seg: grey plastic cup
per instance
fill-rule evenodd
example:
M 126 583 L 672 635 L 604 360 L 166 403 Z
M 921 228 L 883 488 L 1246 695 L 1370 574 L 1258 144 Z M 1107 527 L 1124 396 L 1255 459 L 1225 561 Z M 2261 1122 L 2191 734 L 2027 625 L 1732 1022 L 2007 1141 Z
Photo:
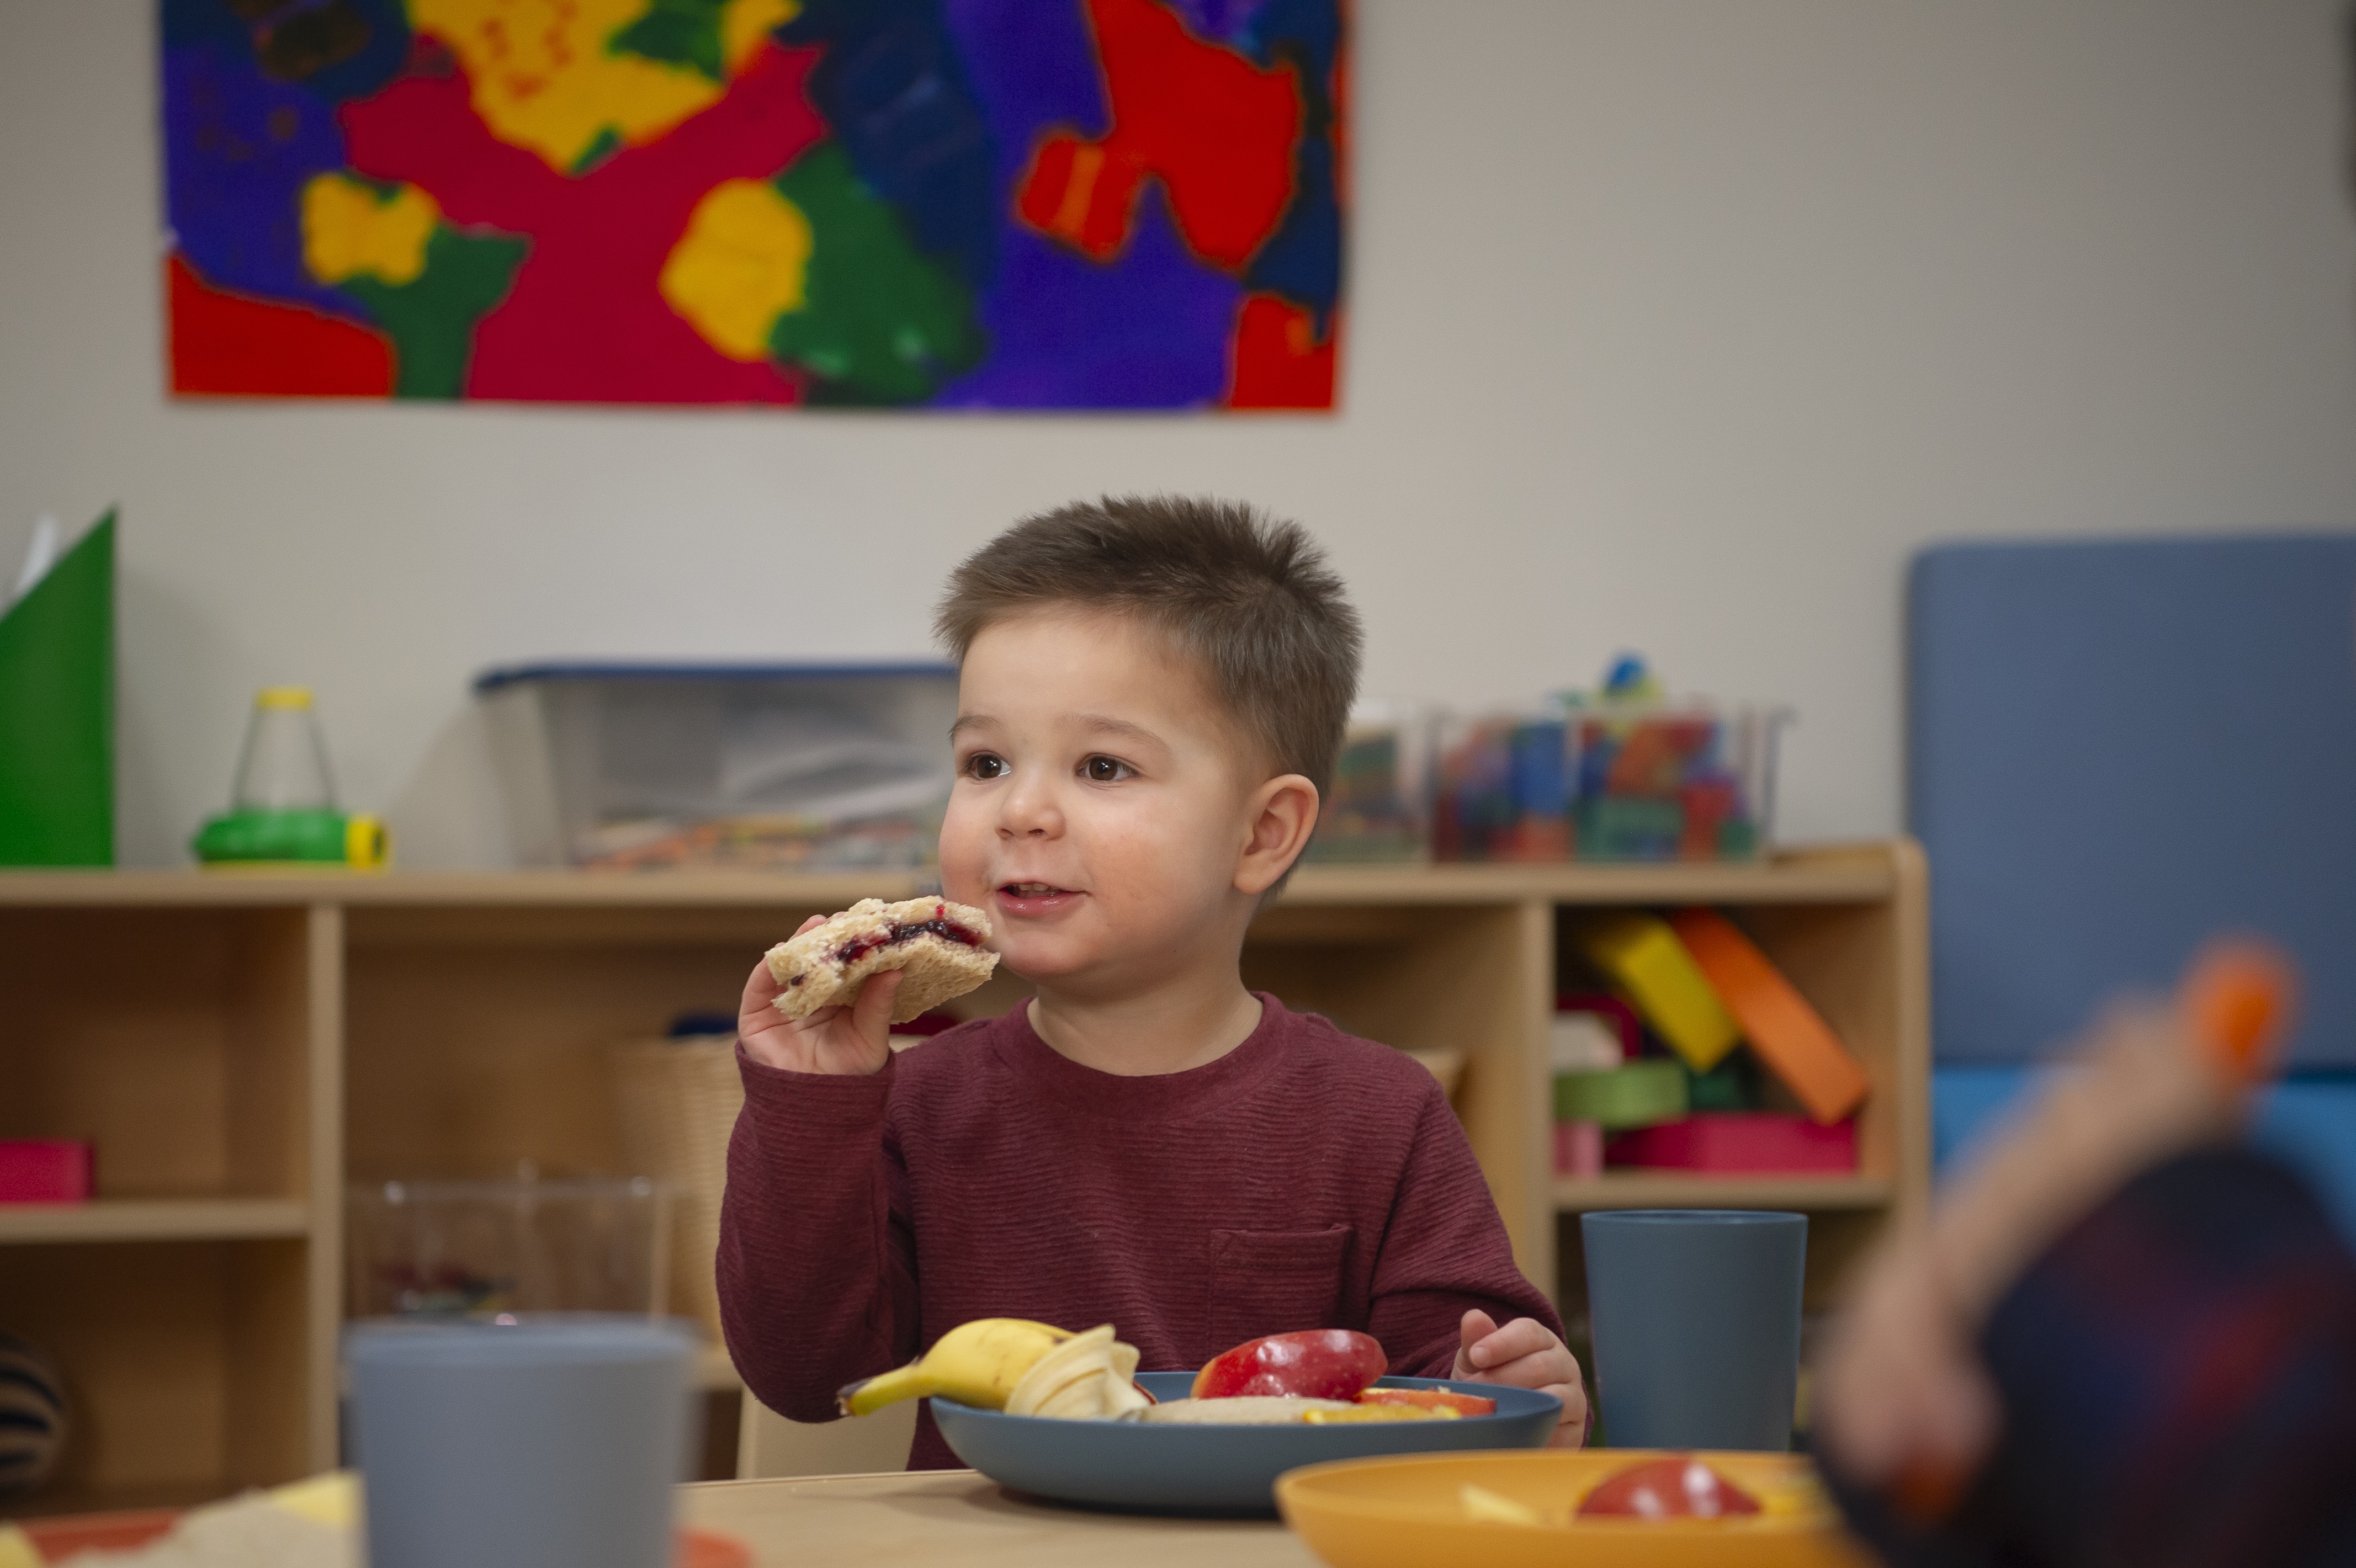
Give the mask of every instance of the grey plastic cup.
M 508 1323 L 364 1323 L 348 1331 L 344 1344 L 353 1398 L 354 1443 L 365 1486 L 369 1563 L 378 1568 L 666 1568 L 672 1557 L 673 1487 L 687 1475 L 691 1330 L 639 1317 L 547 1313 Z
M 1598 1394 L 1605 1437 L 1612 1446 L 1683 1449 L 1788 1450 L 1795 1404 L 1806 1226 L 1803 1214 L 1738 1211 L 1665 1210 L 1589 1212 L 1581 1217 Z

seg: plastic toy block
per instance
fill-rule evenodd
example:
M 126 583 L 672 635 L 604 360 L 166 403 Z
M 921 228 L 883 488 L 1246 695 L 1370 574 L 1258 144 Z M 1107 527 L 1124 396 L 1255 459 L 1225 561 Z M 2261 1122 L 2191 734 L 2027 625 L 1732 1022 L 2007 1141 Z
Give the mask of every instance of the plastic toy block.
M 1577 1178 L 1590 1178 L 1600 1175 L 1603 1168 L 1605 1140 L 1602 1126 L 1594 1121 L 1558 1122 L 1553 1130 L 1553 1168 L 1556 1175 Z
M 1617 983 L 1666 1044 L 1697 1072 L 1709 1071 L 1735 1047 L 1741 1034 L 1737 1023 L 1669 924 L 1655 916 L 1630 914 L 1596 921 L 1579 932 L 1578 944 L 1588 958 Z
M 1723 916 L 1706 909 L 1689 909 L 1676 915 L 1672 923 L 1676 936 L 1740 1026 L 1754 1052 L 1819 1123 L 1830 1124 L 1853 1114 L 1870 1088 L 1867 1074 L 1820 1016 L 1748 938 Z
M 1564 994 L 1558 999 L 1550 1031 L 1550 1064 L 1554 1072 L 1605 1072 L 1636 1059 L 1642 1052 L 1642 1028 L 1633 1009 L 1619 998 L 1602 992 Z
M 1758 1069 L 1751 1053 L 1737 1049 L 1707 1072 L 1690 1074 L 1687 1101 L 1696 1113 L 1751 1111 L 1762 1108 Z
M 1559 1073 L 1554 1079 L 1555 1118 L 1558 1123 L 1593 1121 L 1614 1132 L 1684 1117 L 1689 1110 L 1687 1074 L 1676 1061 L 1657 1057 L 1635 1061 L 1608 1072 Z
M 94 1149 L 89 1142 L 68 1140 L 0 1140 L 0 1203 L 71 1203 L 90 1200 L 94 1191 Z
M 1826 1126 L 1789 1112 L 1702 1113 L 1680 1120 L 1623 1133 L 1611 1139 L 1605 1156 L 1609 1165 L 1725 1174 L 1848 1173 L 1857 1168 L 1855 1123 L 1848 1120 Z
M 1557 1014 L 1549 1030 L 1549 1052 L 1551 1070 L 1558 1073 L 1608 1072 L 1623 1064 L 1630 1057 L 1616 1029 L 1606 1019 L 1590 1013 Z
M 1642 1051 L 1642 1024 L 1634 1009 L 1618 997 L 1603 991 L 1564 992 L 1558 996 L 1555 1008 L 1558 1019 L 1566 1014 L 1595 1015 L 1601 1022 L 1606 1023 L 1619 1036 L 1622 1061 L 1634 1060 Z

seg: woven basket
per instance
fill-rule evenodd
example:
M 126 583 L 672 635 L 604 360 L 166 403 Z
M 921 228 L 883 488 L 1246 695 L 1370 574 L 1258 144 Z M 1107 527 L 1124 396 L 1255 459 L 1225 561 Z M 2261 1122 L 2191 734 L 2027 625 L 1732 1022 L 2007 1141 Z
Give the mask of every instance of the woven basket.
M 722 1340 L 714 1269 L 729 1137 L 744 1100 L 732 1035 L 715 1035 L 616 1046 L 611 1055 L 625 1155 L 632 1170 L 671 1184 L 677 1195 L 669 1265 L 672 1310 L 698 1318 L 716 1344 Z

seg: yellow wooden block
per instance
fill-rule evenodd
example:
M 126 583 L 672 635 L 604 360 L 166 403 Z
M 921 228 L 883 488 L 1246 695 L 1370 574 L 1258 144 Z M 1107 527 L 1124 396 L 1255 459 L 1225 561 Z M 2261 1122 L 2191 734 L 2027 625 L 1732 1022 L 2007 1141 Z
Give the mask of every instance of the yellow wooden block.
M 1580 928 L 1577 941 L 1590 961 L 1610 976 L 1624 992 L 1655 1031 L 1697 1072 L 1709 1071 L 1740 1041 L 1740 1027 L 1668 923 L 1654 915 L 1628 914 L 1597 920 Z

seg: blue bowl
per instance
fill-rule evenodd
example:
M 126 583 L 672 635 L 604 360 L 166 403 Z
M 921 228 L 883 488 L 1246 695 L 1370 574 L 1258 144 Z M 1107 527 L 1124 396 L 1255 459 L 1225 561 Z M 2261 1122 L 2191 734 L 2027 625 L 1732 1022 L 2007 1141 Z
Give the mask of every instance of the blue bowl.
M 1273 1515 L 1273 1483 L 1285 1470 L 1327 1461 L 1440 1451 L 1526 1448 L 1545 1445 L 1560 1418 L 1561 1402 L 1537 1391 L 1422 1378 L 1384 1377 L 1377 1386 L 1451 1390 L 1496 1400 L 1494 1414 L 1453 1420 L 1312 1425 L 1214 1426 L 1012 1416 L 937 1397 L 931 1401 L 935 1419 L 950 1447 L 969 1465 L 1006 1488 L 1046 1498 L 1112 1509 L 1160 1513 Z M 1191 1371 L 1141 1372 L 1136 1381 L 1161 1402 L 1187 1397 L 1195 1375 Z

